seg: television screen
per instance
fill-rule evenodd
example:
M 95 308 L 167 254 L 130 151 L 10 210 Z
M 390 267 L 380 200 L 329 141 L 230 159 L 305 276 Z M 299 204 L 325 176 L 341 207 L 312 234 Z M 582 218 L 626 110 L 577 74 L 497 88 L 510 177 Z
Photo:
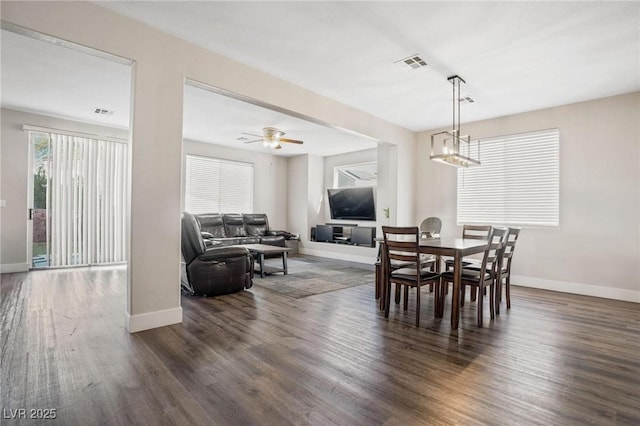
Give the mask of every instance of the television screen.
M 355 187 L 353 188 L 328 189 L 328 198 L 331 216 L 331 219 L 376 221 L 373 187 Z

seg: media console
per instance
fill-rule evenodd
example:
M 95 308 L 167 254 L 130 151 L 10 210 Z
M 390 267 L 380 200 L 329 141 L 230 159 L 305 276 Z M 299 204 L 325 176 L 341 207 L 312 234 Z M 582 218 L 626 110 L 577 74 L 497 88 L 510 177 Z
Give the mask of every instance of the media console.
M 369 247 L 375 247 L 376 227 L 371 227 L 359 226 L 356 224 L 336 224 L 328 223 L 324 225 L 320 224 L 315 227 L 311 228 L 312 241 L 362 246 Z

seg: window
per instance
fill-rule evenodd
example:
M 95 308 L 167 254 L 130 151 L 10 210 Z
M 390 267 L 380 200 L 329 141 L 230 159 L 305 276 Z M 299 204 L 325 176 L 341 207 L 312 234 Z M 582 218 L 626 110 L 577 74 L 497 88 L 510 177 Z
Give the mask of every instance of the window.
M 457 224 L 472 223 L 480 223 L 509 225 L 559 226 L 559 129 L 552 129 L 492 138 L 481 141 L 481 164 L 478 168 L 458 169 L 457 213 Z
M 377 162 L 369 162 L 371 163 L 366 163 L 338 166 L 334 168 L 334 188 L 358 187 L 367 186 L 376 186 L 377 182 Z
M 109 140 L 94 139 L 81 136 L 52 133 L 30 130 L 33 160 L 32 209 L 33 228 L 32 267 L 85 265 L 121 262 L 126 260 L 126 221 L 128 188 L 127 181 L 128 148 L 126 143 Z
M 253 164 L 249 163 L 237 162 L 198 156 L 186 155 L 186 174 L 185 207 L 186 211 L 196 214 L 201 213 L 253 213 Z

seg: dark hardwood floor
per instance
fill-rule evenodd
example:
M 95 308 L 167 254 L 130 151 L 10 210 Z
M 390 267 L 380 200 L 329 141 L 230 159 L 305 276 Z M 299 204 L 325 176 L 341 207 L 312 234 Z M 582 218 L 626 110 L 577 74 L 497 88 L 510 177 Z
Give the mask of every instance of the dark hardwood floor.
M 184 323 L 130 335 L 124 328 L 126 282 L 124 266 L 2 274 L 1 290 L 2 352 L 2 425 L 52 423 L 63 425 L 126 424 L 209 425 L 414 425 L 418 424 L 509 425 L 640 425 L 640 305 L 630 303 L 514 287 L 510 312 L 503 306 L 501 315 L 477 329 L 474 302 L 462 307 L 461 328 L 452 334 L 447 303 L 444 320 L 433 319 L 433 298 L 424 287 L 420 328 L 414 328 L 414 311 L 392 306 L 389 321 L 376 308 L 373 283 L 294 300 L 256 285 L 250 291 L 208 299 L 183 296 Z M 29 419 L 32 409 L 55 409 L 55 421 Z M 26 419 L 9 419 L 17 409 L 25 409 Z

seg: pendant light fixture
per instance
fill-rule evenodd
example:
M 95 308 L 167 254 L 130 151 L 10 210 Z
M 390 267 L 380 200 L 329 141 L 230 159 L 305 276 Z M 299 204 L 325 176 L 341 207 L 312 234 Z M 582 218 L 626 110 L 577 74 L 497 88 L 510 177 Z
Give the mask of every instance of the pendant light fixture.
M 480 148 L 479 141 L 473 141 L 474 149 L 476 155 L 472 157 L 472 145 L 469 134 L 462 136 L 460 130 L 460 82 L 467 84 L 461 77 L 455 75 L 447 78 L 453 87 L 453 121 L 452 130 L 445 131 L 437 133 L 431 135 L 431 152 L 430 159 L 436 161 L 455 166 L 464 168 L 472 166 L 480 165 Z

